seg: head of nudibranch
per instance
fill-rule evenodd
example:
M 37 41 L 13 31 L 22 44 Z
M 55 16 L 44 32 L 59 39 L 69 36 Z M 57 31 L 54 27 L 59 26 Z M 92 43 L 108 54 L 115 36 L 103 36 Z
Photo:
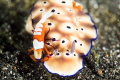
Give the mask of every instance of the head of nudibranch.
M 28 18 L 28 21 L 26 25 L 26 28 L 28 32 L 32 33 L 33 28 L 35 32 L 36 31 L 39 31 L 44 33 L 45 34 L 39 37 L 37 36 L 33 42 L 35 43 L 35 49 L 42 48 L 43 48 L 43 51 L 39 51 L 35 50 L 34 52 L 35 58 L 40 59 L 43 54 L 43 53 L 47 52 L 46 56 L 47 55 L 49 55 L 50 58 L 46 61 L 44 61 L 44 65 L 49 72 L 58 74 L 62 76 L 69 76 L 73 75 L 83 68 L 83 56 L 86 56 L 89 52 L 92 46 L 92 40 L 95 40 L 97 37 L 97 32 L 96 28 L 89 15 L 86 14 L 82 12 L 82 6 L 78 3 L 77 3 L 73 0 L 55 0 L 57 1 L 51 0 L 38 0 L 38 2 L 36 2 L 31 12 L 31 17 Z M 43 39 L 42 42 L 42 44 L 38 39 Z M 36 41 L 37 38 L 38 41 Z M 50 55 L 48 53 L 49 51 Z M 40 29 L 43 28 L 42 30 Z

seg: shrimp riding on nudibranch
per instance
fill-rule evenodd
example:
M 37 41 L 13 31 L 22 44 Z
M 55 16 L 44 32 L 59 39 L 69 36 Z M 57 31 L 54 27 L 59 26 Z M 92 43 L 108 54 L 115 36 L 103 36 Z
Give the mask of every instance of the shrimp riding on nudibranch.
M 32 49 L 34 52 L 34 58 L 30 53 L 30 57 L 36 62 L 37 61 L 44 62 L 44 65 L 49 72 L 58 74 L 62 76 L 69 76 L 73 75 L 83 68 L 83 56 L 86 56 L 90 50 L 92 46 L 92 41 L 96 39 L 97 37 L 97 32 L 96 28 L 91 20 L 91 18 L 86 14 L 82 12 L 82 6 L 78 3 L 73 0 L 38 0 L 35 4 L 31 11 L 31 14 L 26 24 L 26 29 L 28 32 L 33 34 L 33 48 L 29 50 L 29 53 Z

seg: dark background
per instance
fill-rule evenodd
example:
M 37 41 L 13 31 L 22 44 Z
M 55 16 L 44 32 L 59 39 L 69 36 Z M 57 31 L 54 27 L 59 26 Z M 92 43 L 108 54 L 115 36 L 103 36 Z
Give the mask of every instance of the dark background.
M 55 74 L 51 74 L 42 66 L 42 62 L 40 65 L 36 64 L 31 60 L 27 54 L 27 50 L 31 48 L 32 46 L 32 35 L 28 34 L 25 30 L 25 24 L 31 8 L 35 0 L 0 0 L 0 80 L 51 80 L 120 80 L 120 0 L 76 0 L 79 2 L 84 6 L 84 11 L 85 13 L 89 13 L 92 17 L 92 18 L 95 23 L 98 30 L 98 39 L 94 41 L 92 50 L 91 51 L 89 55 L 85 57 L 84 62 L 84 68 L 75 75 L 71 77 L 60 77 L 59 75 Z

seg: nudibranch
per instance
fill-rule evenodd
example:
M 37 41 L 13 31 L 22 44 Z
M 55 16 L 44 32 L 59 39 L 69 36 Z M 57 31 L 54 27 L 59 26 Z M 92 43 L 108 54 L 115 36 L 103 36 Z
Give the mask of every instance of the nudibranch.
M 93 22 L 92 21 L 90 16 L 82 12 L 83 7 L 82 6 L 82 5 L 78 3 L 73 0 L 38 0 L 34 5 L 34 6 L 31 10 L 30 14 L 31 14 L 26 24 L 26 29 L 28 32 L 33 34 L 33 43 L 34 57 L 30 56 L 34 61 L 38 61 L 43 62 L 43 63 L 45 67 L 49 72 L 58 74 L 62 76 L 69 76 L 73 75 L 83 68 L 83 56 L 86 56 L 89 52 L 92 46 L 92 41 L 96 39 L 97 37 L 97 30 Z M 35 60 L 34 58 L 35 56 Z

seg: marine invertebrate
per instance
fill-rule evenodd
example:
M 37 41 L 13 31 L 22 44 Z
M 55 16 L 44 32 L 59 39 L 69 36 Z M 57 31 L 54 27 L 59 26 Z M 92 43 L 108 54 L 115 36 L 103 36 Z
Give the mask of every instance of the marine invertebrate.
M 26 26 L 26 30 L 29 32 L 33 34 L 33 43 L 34 57 L 30 55 L 31 58 L 35 61 L 37 61 L 44 62 L 44 66 L 48 69 L 48 71 L 52 73 L 56 73 L 62 76 L 68 76 L 73 75 L 78 71 L 83 68 L 83 56 L 87 55 L 91 48 L 92 42 L 92 40 L 96 39 L 97 35 L 97 32 L 93 22 L 91 20 L 90 16 L 82 12 L 82 6 L 78 3 L 77 3 L 73 0 L 56 0 L 58 1 L 50 0 L 38 0 L 35 4 L 31 11 L 31 15 L 28 19 Z

